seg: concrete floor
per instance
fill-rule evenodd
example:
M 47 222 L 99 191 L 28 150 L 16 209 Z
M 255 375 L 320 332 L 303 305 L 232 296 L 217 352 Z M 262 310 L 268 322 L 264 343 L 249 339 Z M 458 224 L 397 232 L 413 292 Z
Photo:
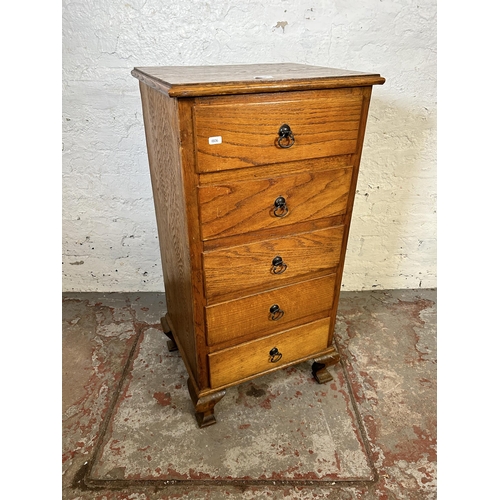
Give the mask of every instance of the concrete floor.
M 338 345 L 343 362 L 330 370 L 334 378 L 331 384 L 317 385 L 312 379 L 307 363 L 231 388 L 216 407 L 217 425 L 201 430 L 197 429 L 185 386 L 186 375 L 177 353 L 168 353 L 158 318 L 166 312 L 163 294 L 64 294 L 63 306 L 63 500 L 124 500 L 253 498 L 436 499 L 436 290 L 398 290 L 394 291 L 343 292 L 340 299 L 337 328 Z

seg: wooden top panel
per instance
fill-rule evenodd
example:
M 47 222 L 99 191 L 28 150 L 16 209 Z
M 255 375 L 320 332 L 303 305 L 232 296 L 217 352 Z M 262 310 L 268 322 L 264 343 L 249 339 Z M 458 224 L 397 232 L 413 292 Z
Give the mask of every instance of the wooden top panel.
M 152 87 L 172 97 L 187 97 L 217 95 L 240 94 L 297 90 L 307 90 L 359 86 L 368 86 L 385 83 L 385 79 L 378 74 L 290 63 L 264 64 L 201 66 L 141 67 L 132 69 L 132 75 Z

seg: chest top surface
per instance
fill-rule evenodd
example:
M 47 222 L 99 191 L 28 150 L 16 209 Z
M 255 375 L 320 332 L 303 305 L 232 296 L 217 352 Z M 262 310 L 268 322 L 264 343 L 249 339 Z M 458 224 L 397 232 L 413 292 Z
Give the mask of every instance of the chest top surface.
M 245 94 L 249 93 L 323 89 L 356 86 L 368 86 L 385 83 L 385 79 L 378 74 L 291 63 L 263 64 L 222 65 L 214 66 L 174 66 L 138 67 L 133 69 L 132 75 L 152 87 L 172 97 L 190 97 L 212 95 Z

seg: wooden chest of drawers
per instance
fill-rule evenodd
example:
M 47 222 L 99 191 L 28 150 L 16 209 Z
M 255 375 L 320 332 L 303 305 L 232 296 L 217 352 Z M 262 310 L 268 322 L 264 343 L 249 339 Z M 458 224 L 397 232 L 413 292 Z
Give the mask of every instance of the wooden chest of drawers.
M 311 359 L 313 375 L 319 383 L 332 380 L 325 368 L 339 360 L 333 341 L 337 305 L 372 85 L 385 83 L 380 75 L 293 64 L 231 66 L 134 68 L 132 75 L 139 79 L 164 278 L 168 313 L 161 321 L 171 350 L 179 349 L 189 375 L 188 385 L 200 428 L 215 423 L 214 406 L 224 396 L 225 388 L 268 372 Z

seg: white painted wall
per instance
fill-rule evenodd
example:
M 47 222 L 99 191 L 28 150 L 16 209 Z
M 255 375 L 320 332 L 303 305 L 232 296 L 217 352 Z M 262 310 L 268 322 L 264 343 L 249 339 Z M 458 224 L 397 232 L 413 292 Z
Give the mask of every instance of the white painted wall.
M 284 1 L 200 0 L 87 0 L 83 2 L 63 0 L 63 291 L 163 291 L 163 284 L 138 85 L 130 73 L 133 66 L 234 64 L 239 63 L 291 62 L 381 73 L 387 84 L 374 87 L 344 275 L 344 290 L 436 287 L 436 5 L 434 0 L 309 0 Z

